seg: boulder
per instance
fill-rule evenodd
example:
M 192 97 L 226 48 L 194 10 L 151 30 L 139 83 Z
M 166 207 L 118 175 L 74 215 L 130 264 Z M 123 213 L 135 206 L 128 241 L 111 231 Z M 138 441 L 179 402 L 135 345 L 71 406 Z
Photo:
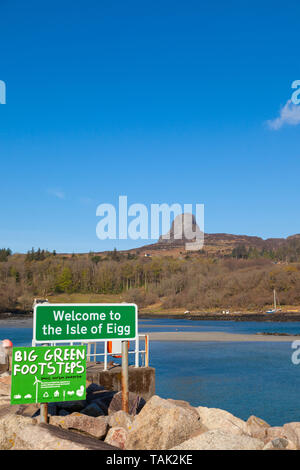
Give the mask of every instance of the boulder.
M 247 425 L 248 431 L 247 433 L 253 437 L 255 437 L 259 439 L 265 440 L 267 436 L 267 431 L 269 427 L 270 429 L 270 425 L 260 418 L 257 417 L 252 415 L 248 419 L 246 423 Z
M 286 438 L 294 443 L 297 447 L 298 448 L 300 448 L 300 422 L 293 422 L 285 424 L 284 423 L 283 430 L 284 434 Z
M 132 427 L 133 419 L 133 417 L 124 411 L 121 410 L 109 416 L 109 420 L 108 423 L 109 427 L 122 427 L 127 430 L 130 431 Z
M 43 424 L 35 425 L 29 424 L 22 429 L 22 432 L 18 432 L 13 445 L 11 449 L 18 450 L 117 450 L 117 448 L 109 445 L 100 440 L 95 439 L 91 437 L 80 434 L 48 424 Z
M 183 442 L 180 444 L 172 448 L 172 450 L 261 450 L 264 446 L 264 442 L 258 439 L 246 435 L 232 434 L 227 431 L 224 431 L 220 429 L 215 429 L 201 434 Z
M 268 427 L 267 430 L 266 440 L 267 442 L 277 438 L 287 438 L 286 434 L 283 427 Z
M 107 422 L 107 417 L 101 416 L 97 418 L 79 413 L 73 413 L 66 416 L 56 416 L 50 417 L 50 424 L 62 427 L 64 429 L 71 429 L 86 433 L 98 439 L 104 438 L 107 432 L 108 425 Z
M 28 417 L 33 418 L 37 417 L 40 413 L 40 409 L 38 404 L 27 404 L 29 405 L 22 404 L 24 405 L 19 405 L 17 410 L 16 413 L 17 415 L 26 416 Z
M 87 402 L 88 404 L 93 403 L 97 403 L 97 404 L 102 410 L 104 414 L 108 414 L 108 410 L 111 402 L 113 398 L 116 393 L 115 391 L 108 391 L 99 386 L 98 385 L 99 389 L 98 390 L 90 391 L 87 395 Z
M 10 396 L 11 384 L 11 376 L 4 376 L 0 377 L 0 396 Z
M 278 437 L 269 442 L 264 446 L 263 450 L 297 450 L 297 448 L 295 444 L 287 439 Z
M 63 409 L 69 412 L 70 413 L 75 412 L 79 412 L 84 409 L 87 405 L 87 402 L 84 400 L 76 400 L 74 401 L 56 402 L 54 403 L 58 410 Z
M 180 406 L 154 395 L 146 404 L 138 415 L 134 419 L 126 444 L 126 449 L 131 450 L 143 449 L 148 450 L 152 449 L 157 450 L 169 449 L 188 439 L 194 433 L 204 431 L 201 426 L 199 414 L 196 409 Z
M 80 412 L 82 413 L 89 416 L 93 417 L 97 417 L 102 416 L 105 414 L 103 410 L 96 402 L 93 402 L 89 404 Z
M 215 408 L 209 408 L 201 406 L 197 408 L 202 424 L 209 430 L 221 429 L 222 431 L 237 435 L 248 434 L 248 427 L 246 422 L 236 417 L 230 413 L 224 410 Z
M 139 413 L 145 404 L 145 400 L 141 397 L 135 394 L 136 393 L 129 392 L 129 398 L 128 402 L 129 414 L 133 415 L 134 416 Z M 122 392 L 117 392 L 119 393 L 115 393 L 109 405 L 108 412 L 109 416 L 110 415 L 118 411 L 122 410 Z
M 27 425 L 36 422 L 29 417 L 20 415 L 16 413 L 18 410 L 18 406 L 13 406 L 9 405 L 4 406 L 0 406 L 0 450 L 6 450 L 11 449 L 15 444 L 16 437 L 18 433 L 22 433 L 23 428 Z
M 121 449 L 125 449 L 126 443 L 128 436 L 128 431 L 123 427 L 119 427 L 115 426 L 117 427 L 113 427 L 109 430 L 105 439 L 105 443 L 112 445 Z

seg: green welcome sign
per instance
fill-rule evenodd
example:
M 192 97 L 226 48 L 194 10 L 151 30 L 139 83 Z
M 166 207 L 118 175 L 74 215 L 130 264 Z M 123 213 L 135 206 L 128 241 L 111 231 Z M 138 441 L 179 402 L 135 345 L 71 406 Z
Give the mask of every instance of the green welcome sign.
M 81 400 L 86 398 L 86 346 L 42 346 L 38 347 L 13 347 L 12 361 L 11 404 L 48 403 L 46 402 L 68 401 Z
M 116 340 L 131 340 L 137 338 L 137 306 L 134 304 L 127 304 L 46 304 L 36 305 L 34 311 L 34 315 L 33 338 L 34 342 L 42 342 L 91 341 Z

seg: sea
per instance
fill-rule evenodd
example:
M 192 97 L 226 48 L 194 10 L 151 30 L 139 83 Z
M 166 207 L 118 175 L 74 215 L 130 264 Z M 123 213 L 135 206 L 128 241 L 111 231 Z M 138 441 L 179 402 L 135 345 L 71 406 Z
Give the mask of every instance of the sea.
M 194 406 L 203 406 L 224 409 L 245 420 L 251 415 L 259 416 L 273 426 L 280 426 L 287 422 L 300 421 L 300 365 L 293 364 L 291 357 L 294 351 L 289 342 L 176 342 L 150 341 L 150 365 L 156 369 L 156 392 L 160 397 L 185 400 Z M 169 319 L 159 319 L 139 320 L 139 333 L 147 333 L 153 331 L 214 331 L 232 333 L 254 334 L 263 332 L 268 333 L 284 333 L 300 335 L 300 322 L 246 322 L 224 321 L 200 321 Z M 15 346 L 31 346 L 32 327 L 0 325 L 0 339 L 10 338 Z M 134 359 L 134 354 L 130 354 L 132 363 Z

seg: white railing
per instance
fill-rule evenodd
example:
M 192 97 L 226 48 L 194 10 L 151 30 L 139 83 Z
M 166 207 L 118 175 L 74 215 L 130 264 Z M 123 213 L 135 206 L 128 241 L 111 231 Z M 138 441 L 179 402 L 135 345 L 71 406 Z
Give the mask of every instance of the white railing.
M 107 370 L 108 356 L 114 357 L 116 355 L 113 353 L 108 353 L 108 340 L 104 340 L 99 342 L 81 341 L 71 341 L 65 343 L 70 345 L 81 344 L 79 345 L 87 344 L 87 361 L 96 363 L 98 357 L 104 359 L 104 370 Z M 134 361 L 135 367 L 149 367 L 149 334 L 139 334 L 135 340 L 130 340 L 130 345 L 134 342 L 134 349 L 128 350 L 128 355 L 135 355 Z M 50 342 L 48 343 L 43 341 L 43 344 L 48 344 L 51 346 L 55 346 L 58 344 L 55 342 Z M 144 349 L 140 349 L 140 337 L 144 344 Z M 140 355 L 142 355 L 143 361 L 140 361 Z M 103 352 L 98 352 L 99 348 L 101 348 Z M 121 357 L 121 353 L 117 355 Z M 103 345 L 103 348 L 100 347 Z M 142 365 L 139 364 L 142 362 Z M 63 343 L 59 343 L 60 345 Z
M 128 352 L 129 355 L 134 355 L 135 357 L 134 362 L 136 367 L 149 367 L 149 335 L 145 334 L 139 334 L 135 340 L 131 340 L 129 344 L 134 343 L 134 349 L 129 349 Z M 101 342 L 88 342 L 87 360 L 90 362 L 97 362 L 97 357 L 104 359 L 104 370 L 107 370 L 107 362 L 109 356 L 114 357 L 114 354 L 108 352 L 108 340 Z M 102 344 L 104 345 L 103 352 L 97 352 L 97 345 Z M 144 338 L 144 349 L 140 349 L 140 338 Z M 144 360 L 142 361 L 142 365 L 140 365 L 140 354 Z M 121 357 L 121 353 L 116 355 Z

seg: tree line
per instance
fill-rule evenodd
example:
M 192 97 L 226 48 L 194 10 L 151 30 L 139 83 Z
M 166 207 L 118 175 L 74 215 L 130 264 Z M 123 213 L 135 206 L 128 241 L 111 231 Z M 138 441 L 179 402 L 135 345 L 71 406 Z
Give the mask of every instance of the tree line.
M 32 251 L 26 255 L 6 253 L 0 264 L 0 311 L 8 311 L 16 309 L 30 311 L 34 297 L 46 298 L 54 294 L 119 294 L 125 301 L 136 302 L 141 308 L 160 302 L 163 308 L 182 308 L 190 310 L 204 310 L 230 308 L 262 309 L 272 303 L 272 290 L 276 288 L 281 304 L 300 304 L 300 263 L 278 264 L 266 257 L 253 258 L 240 256 L 234 256 L 223 258 L 202 256 L 201 253 L 177 258 L 165 256 L 147 258 L 131 253 L 122 253 L 115 250 L 105 254 L 71 255 L 65 256 L 41 250 Z

